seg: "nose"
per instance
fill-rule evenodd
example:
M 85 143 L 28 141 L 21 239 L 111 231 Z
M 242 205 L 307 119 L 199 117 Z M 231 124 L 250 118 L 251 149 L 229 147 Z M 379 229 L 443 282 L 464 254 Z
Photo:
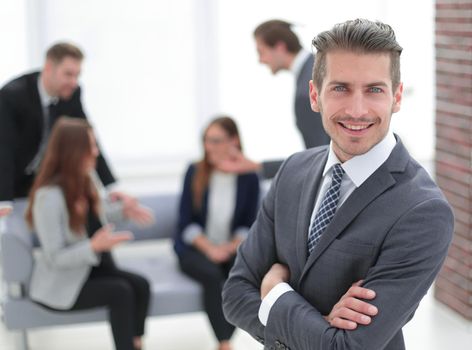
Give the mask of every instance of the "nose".
M 346 113 L 350 116 L 354 118 L 357 118 L 362 117 L 368 114 L 368 107 L 367 102 L 365 98 L 361 92 L 357 92 L 353 94 L 348 102 L 348 105 L 346 109 Z

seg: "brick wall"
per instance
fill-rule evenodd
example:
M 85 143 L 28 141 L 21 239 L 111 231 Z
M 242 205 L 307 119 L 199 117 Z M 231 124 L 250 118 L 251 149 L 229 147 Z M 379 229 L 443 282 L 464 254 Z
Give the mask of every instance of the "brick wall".
M 436 147 L 436 179 L 455 211 L 455 229 L 454 238 L 443 268 L 435 284 L 435 297 L 442 302 L 466 318 L 472 321 L 472 172 L 471 168 L 472 146 L 472 0 L 436 0 Z

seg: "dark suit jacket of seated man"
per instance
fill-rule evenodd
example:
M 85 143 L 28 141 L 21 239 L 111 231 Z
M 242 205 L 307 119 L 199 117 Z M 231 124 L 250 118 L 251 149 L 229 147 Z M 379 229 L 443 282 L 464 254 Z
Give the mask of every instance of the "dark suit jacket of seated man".
M 317 55 L 313 81 L 309 83 L 312 108 L 321 112 L 325 127 L 332 140 L 329 147 L 321 146 L 294 155 L 285 161 L 275 178 L 246 241 L 240 246 L 235 264 L 223 289 L 223 308 L 228 320 L 248 332 L 270 349 L 311 350 L 315 349 L 372 350 L 401 350 L 405 347 L 401 328 L 412 318 L 419 303 L 430 287 L 446 256 L 453 232 L 453 213 L 442 193 L 427 173 L 409 154 L 398 137 L 389 130 L 391 115 L 399 110 L 402 94 L 402 86 L 399 77 L 399 61 L 401 50 L 389 25 L 365 20 L 356 20 L 342 23 L 314 38 Z M 354 288 L 375 292 L 375 298 L 362 299 L 355 295 L 349 299 L 361 303 L 366 301 L 378 310 L 365 324 L 355 322 L 354 327 L 334 326 L 346 293 Z M 336 166 L 344 170 L 339 191 L 339 203 L 335 212 L 312 250 L 307 251 L 318 214 L 317 209 L 322 207 Z M 274 266 L 283 266 L 284 274 L 274 274 Z M 350 314 L 343 314 L 347 320 L 355 321 Z M 269 281 L 268 292 L 264 291 L 265 281 Z

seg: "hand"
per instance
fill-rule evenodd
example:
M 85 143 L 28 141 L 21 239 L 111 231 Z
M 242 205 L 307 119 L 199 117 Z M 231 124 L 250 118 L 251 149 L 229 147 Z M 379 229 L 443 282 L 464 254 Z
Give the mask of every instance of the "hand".
M 133 202 L 137 202 L 137 199 L 134 197 L 123 192 L 117 191 L 112 191 L 114 192 L 110 192 L 108 195 L 112 202 L 113 201 L 121 201 L 127 203 Z
M 12 208 L 10 207 L 3 207 L 1 208 L 0 209 L 0 219 L 1 217 L 5 217 L 7 216 L 12 212 Z
M 123 213 L 126 218 L 141 226 L 150 226 L 155 222 L 155 218 L 152 210 L 144 206 L 143 206 L 136 202 L 134 205 L 124 206 L 123 209 Z
M 236 255 L 237 250 L 242 241 L 242 239 L 238 237 L 237 237 L 232 240 L 232 241 L 220 245 L 226 249 L 230 255 L 231 256 Z
M 287 266 L 277 263 L 271 267 L 264 277 L 262 281 L 260 289 L 261 295 L 261 300 L 271 291 L 273 287 L 282 282 L 288 282 L 290 277 L 290 272 Z
M 232 254 L 229 251 L 226 246 L 222 245 L 219 245 L 209 244 L 206 248 L 204 253 L 207 257 L 208 259 L 217 264 L 222 263 L 227 261 L 231 258 Z
M 235 173 L 239 174 L 258 171 L 261 169 L 261 164 L 253 161 L 245 157 L 238 148 L 232 148 L 231 153 L 229 158 L 216 164 L 216 168 L 221 171 L 229 173 Z
M 155 218 L 152 210 L 144 206 L 140 205 L 136 198 L 122 192 L 115 191 L 110 193 L 109 197 L 111 201 L 118 201 L 122 202 L 123 206 L 123 215 L 128 219 L 132 221 L 141 226 L 149 226 L 155 222 Z
M 132 239 L 133 237 L 132 233 L 128 231 L 114 232 L 113 234 L 113 225 L 108 224 L 104 226 L 100 229 L 96 231 L 90 240 L 92 249 L 95 253 L 101 252 L 108 251 L 116 245 L 122 242 L 127 241 Z
M 352 285 L 345 295 L 344 294 L 328 315 L 324 317 L 331 326 L 341 329 L 350 330 L 356 329 L 358 324 L 367 325 L 371 322 L 371 317 L 376 315 L 378 311 L 377 307 L 359 299 L 365 299 L 370 300 L 374 299 L 376 295 L 374 291 L 366 288 L 360 287 L 363 281 L 361 280 Z

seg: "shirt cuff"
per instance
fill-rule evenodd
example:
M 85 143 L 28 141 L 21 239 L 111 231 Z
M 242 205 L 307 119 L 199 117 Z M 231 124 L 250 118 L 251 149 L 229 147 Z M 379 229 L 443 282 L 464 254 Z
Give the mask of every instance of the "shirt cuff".
M 234 232 L 234 237 L 240 238 L 241 240 L 245 240 L 247 237 L 249 232 L 249 228 L 243 226 L 239 226 L 241 227 L 236 228 Z
M 0 201 L 0 209 L 12 209 L 13 207 L 13 202 L 11 201 Z
M 268 319 L 270 311 L 272 307 L 278 299 L 281 296 L 285 293 L 294 290 L 288 283 L 281 282 L 271 289 L 269 293 L 263 299 L 259 309 L 258 316 L 261 323 L 266 326 Z
M 199 224 L 193 223 L 189 225 L 183 230 L 182 237 L 183 241 L 188 245 L 192 245 L 196 237 L 202 234 L 203 234 L 203 229 Z

